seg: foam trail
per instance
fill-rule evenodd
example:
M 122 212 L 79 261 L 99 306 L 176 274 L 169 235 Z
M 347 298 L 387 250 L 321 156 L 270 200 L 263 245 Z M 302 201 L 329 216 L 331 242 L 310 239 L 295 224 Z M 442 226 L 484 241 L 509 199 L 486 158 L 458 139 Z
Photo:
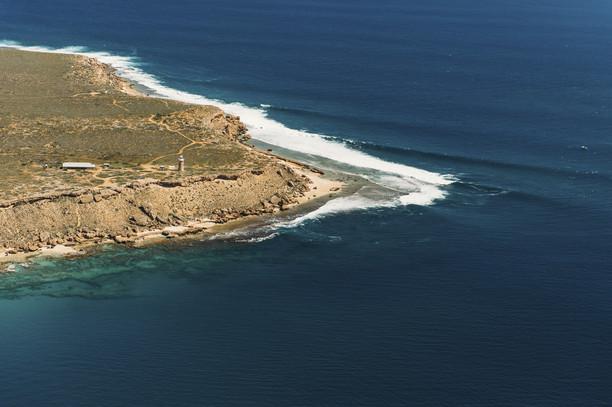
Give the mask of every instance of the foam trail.
M 94 52 L 82 47 L 68 47 L 55 49 L 37 46 L 26 46 L 10 41 L 0 41 L 0 47 L 7 47 L 30 51 L 83 55 L 94 58 L 113 67 L 121 77 L 146 88 L 160 97 L 195 104 L 215 105 L 228 113 L 239 116 L 247 126 L 253 138 L 275 146 L 309 155 L 323 157 L 356 169 L 357 174 L 384 187 L 397 191 L 402 196 L 392 201 L 392 205 L 430 205 L 437 200 L 444 198 L 445 192 L 439 187 L 453 183 L 455 178 L 448 176 L 385 160 L 351 148 L 344 143 L 319 134 L 289 128 L 279 122 L 268 117 L 265 109 L 251 107 L 238 103 L 228 103 L 167 87 L 157 78 L 138 67 L 138 62 L 134 57 L 113 55 L 105 52 Z M 362 200 L 356 200 L 352 203 L 357 210 L 367 203 Z
M 275 232 L 268 235 L 258 237 L 254 237 L 243 239 L 237 239 L 236 241 L 240 243 L 259 243 L 276 238 L 279 234 L 278 232 Z
M 289 220 L 282 220 L 263 226 L 259 226 L 255 232 L 255 236 L 252 235 L 254 231 L 250 228 L 240 229 L 214 235 L 208 239 L 213 240 L 221 240 L 230 239 L 242 243 L 259 243 L 276 238 L 283 229 L 293 229 L 301 225 L 306 222 L 323 218 L 327 216 L 358 210 L 362 210 L 393 207 L 399 204 L 398 199 L 386 200 L 379 200 L 370 198 L 357 193 L 352 195 L 338 198 L 328 201 L 321 207 L 313 211 Z
M 313 211 L 286 222 L 277 224 L 277 227 L 284 228 L 291 228 L 296 227 L 307 221 L 321 218 L 327 216 L 340 213 L 354 211 L 357 207 L 361 210 L 390 207 L 396 206 L 398 200 L 378 200 L 366 197 L 359 194 L 353 194 L 355 195 L 337 198 L 329 201 L 319 208 Z

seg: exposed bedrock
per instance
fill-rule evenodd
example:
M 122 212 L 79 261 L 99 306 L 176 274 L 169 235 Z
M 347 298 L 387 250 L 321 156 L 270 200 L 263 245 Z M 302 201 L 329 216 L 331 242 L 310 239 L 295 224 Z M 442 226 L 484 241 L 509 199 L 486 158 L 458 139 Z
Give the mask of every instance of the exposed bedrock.
M 126 243 L 139 232 L 161 229 L 168 226 L 184 225 L 191 221 L 209 220 L 220 223 L 246 216 L 275 212 L 293 203 L 309 189 L 305 180 L 288 167 L 280 164 L 266 167 L 257 171 L 246 171 L 238 175 L 197 176 L 175 181 L 146 180 L 119 187 L 86 189 L 64 194 L 58 194 L 14 201 L 0 209 L 0 247 L 17 251 L 34 251 L 44 246 L 113 239 L 120 243 Z

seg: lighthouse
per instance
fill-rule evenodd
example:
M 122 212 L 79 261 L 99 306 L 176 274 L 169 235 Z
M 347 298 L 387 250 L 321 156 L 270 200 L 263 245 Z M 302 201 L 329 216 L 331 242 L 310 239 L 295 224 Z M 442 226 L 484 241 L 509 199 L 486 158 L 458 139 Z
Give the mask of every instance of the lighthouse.
M 183 155 L 180 155 L 178 158 L 178 171 L 180 172 L 184 172 L 185 168 L 185 160 Z

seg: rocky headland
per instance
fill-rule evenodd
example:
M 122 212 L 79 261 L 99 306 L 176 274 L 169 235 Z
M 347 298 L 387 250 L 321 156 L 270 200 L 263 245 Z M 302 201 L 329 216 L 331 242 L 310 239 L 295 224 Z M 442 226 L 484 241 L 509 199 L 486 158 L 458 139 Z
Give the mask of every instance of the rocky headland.
M 3 174 L 0 189 L 0 261 L 13 261 L 32 254 L 73 253 L 84 247 L 102 243 L 134 244 L 155 237 L 168 238 L 205 231 L 234 220 L 272 214 L 340 192 L 342 181 L 326 179 L 320 171 L 255 149 L 250 145 L 247 130 L 238 117 L 228 115 L 214 106 L 198 106 L 144 96 L 115 74 L 112 68 L 88 57 L 0 49 L 0 170 Z M 63 170 L 62 162 L 86 162 L 96 164 L 93 170 Z M 186 171 L 178 171 L 177 161 L 182 156 L 186 164 Z

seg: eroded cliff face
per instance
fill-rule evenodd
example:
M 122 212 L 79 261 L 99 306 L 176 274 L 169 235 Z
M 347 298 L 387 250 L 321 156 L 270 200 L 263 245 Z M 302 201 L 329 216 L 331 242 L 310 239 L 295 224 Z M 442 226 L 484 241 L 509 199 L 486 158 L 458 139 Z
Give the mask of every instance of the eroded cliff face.
M 0 163 L 3 181 L 0 185 L 0 254 L 36 250 L 44 246 L 113 239 L 118 242 L 128 242 L 142 232 L 206 220 L 222 223 L 235 218 L 273 212 L 285 208 L 303 196 L 310 188 L 309 170 L 256 150 L 244 143 L 248 138 L 247 130 L 238 117 L 230 116 L 214 106 L 197 106 L 139 95 L 109 67 L 94 59 L 76 56 L 40 54 L 0 49 L 0 152 L 4 158 Z M 98 164 L 94 171 L 62 171 L 61 162 L 84 161 Z M 174 167 L 179 156 L 183 156 L 187 164 L 186 172 L 178 172 Z
M 81 84 L 88 84 L 100 92 L 129 89 L 130 85 L 127 81 L 116 75 L 114 69 L 107 65 L 102 63 L 94 58 L 82 56 L 71 56 L 71 65 L 63 77 L 68 83 Z
M 10 253 L 35 251 L 45 246 L 82 243 L 86 241 L 99 242 L 112 239 L 120 243 L 132 242 L 140 232 L 159 230 L 169 226 L 178 226 L 207 221 L 222 223 L 242 217 L 272 213 L 289 207 L 309 189 L 307 179 L 288 166 L 280 164 L 232 175 L 196 176 L 173 181 L 145 180 L 126 185 L 86 189 L 51 195 L 32 197 L 5 203 L 0 209 L 0 246 Z

